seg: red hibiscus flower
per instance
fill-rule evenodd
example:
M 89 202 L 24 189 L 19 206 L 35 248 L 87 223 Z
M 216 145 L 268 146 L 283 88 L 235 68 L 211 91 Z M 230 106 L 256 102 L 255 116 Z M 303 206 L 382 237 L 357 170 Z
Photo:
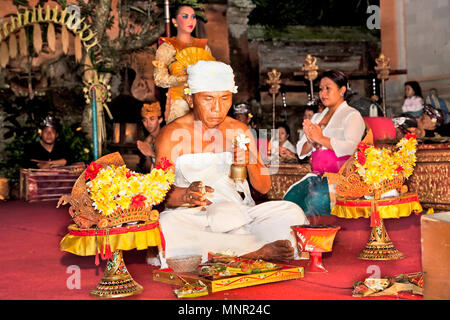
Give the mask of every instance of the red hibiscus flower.
M 96 179 L 95 178 L 99 171 L 103 166 L 94 162 L 92 162 L 88 165 L 87 166 L 85 172 L 85 180 L 91 179 L 90 180 Z
M 362 151 L 364 153 L 366 149 L 370 148 L 371 147 L 367 144 L 363 142 L 360 142 L 358 145 L 358 149 Z
M 397 172 L 400 172 L 404 170 L 404 168 L 403 167 L 399 165 L 396 169 Z
M 167 170 L 169 168 L 173 166 L 173 165 L 166 157 L 162 157 L 161 159 L 155 167 L 157 169 Z
M 130 172 L 132 171 L 127 171 L 126 173 L 126 177 L 127 179 L 133 176 L 137 176 L 134 174 Z
M 417 135 L 412 133 L 407 133 L 404 137 L 409 140 L 410 139 L 417 139 Z
M 364 165 L 366 161 L 366 159 L 365 155 L 363 151 L 359 151 L 357 154 L 357 158 L 358 162 L 362 165 Z
M 141 195 L 137 195 L 133 197 L 131 203 L 131 207 L 137 208 L 141 208 L 145 206 L 145 202 L 144 202 L 147 198 L 145 196 Z

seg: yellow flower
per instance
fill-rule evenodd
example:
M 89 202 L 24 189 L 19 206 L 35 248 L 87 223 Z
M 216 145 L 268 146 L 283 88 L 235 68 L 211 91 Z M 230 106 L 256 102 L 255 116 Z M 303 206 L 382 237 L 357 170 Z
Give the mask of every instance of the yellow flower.
M 119 167 L 112 165 L 101 169 L 98 173 L 95 179 L 91 180 L 86 183 L 94 208 L 99 211 L 102 215 L 108 215 L 120 208 L 125 210 L 130 208 L 133 196 L 141 194 L 148 198 L 144 201 L 146 206 L 155 205 L 163 201 L 165 196 L 175 179 L 175 175 L 172 170 L 153 169 L 151 173 L 147 174 L 140 174 L 130 170 L 124 165 Z

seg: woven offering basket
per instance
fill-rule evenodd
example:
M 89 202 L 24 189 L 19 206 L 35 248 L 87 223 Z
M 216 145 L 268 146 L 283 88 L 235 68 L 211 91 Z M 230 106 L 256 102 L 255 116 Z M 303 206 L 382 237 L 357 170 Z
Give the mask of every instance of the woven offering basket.
M 175 272 L 185 273 L 190 272 L 194 272 L 200 264 L 202 259 L 202 255 L 187 255 L 185 256 L 178 256 L 166 259 L 168 266 Z

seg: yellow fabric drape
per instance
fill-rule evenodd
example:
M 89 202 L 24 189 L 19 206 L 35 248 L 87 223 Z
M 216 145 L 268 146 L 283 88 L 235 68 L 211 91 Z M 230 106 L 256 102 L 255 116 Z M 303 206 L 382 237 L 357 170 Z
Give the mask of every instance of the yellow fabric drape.
M 407 217 L 413 212 L 418 213 L 423 211 L 423 209 L 416 197 L 406 196 L 404 197 L 399 197 L 398 199 L 402 203 L 396 203 L 396 201 L 390 201 L 386 199 L 380 200 L 377 203 L 377 210 L 379 213 L 381 219 Z M 331 214 L 341 218 L 369 218 L 372 211 L 371 205 L 363 205 L 359 206 L 358 203 L 363 203 L 367 204 L 371 200 L 338 200 L 337 203 L 332 207 Z M 345 204 L 338 204 L 341 202 L 345 202 Z
M 157 246 L 161 244 L 161 236 L 159 227 L 147 230 L 134 232 L 130 232 L 118 234 L 110 234 L 107 236 L 100 235 L 96 236 L 79 236 L 68 233 L 60 242 L 60 250 L 68 252 L 81 256 L 89 256 L 96 255 L 97 247 L 101 253 L 105 243 L 109 243 L 111 247 L 111 251 L 120 250 L 129 250 L 134 249 L 141 250 L 146 249 L 151 246 Z M 71 225 L 68 229 L 77 230 L 87 230 L 85 229 L 77 229 L 75 225 Z M 105 239 L 109 236 L 109 242 Z

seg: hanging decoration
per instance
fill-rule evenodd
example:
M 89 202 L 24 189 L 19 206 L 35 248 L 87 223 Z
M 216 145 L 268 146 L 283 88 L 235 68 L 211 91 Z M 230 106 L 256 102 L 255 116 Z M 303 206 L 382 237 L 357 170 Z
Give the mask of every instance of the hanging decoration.
M 97 113 L 101 118 L 99 122 L 104 128 L 103 111 L 104 107 L 107 111 L 108 115 L 112 118 L 111 114 L 105 104 L 111 100 L 110 87 L 108 83 L 111 78 L 104 75 L 98 75 L 93 65 L 97 65 L 103 61 L 99 41 L 96 34 L 88 23 L 75 12 L 69 14 L 67 8 L 62 9 L 58 6 L 53 7 L 49 6 L 44 7 L 38 6 L 33 8 L 24 10 L 5 19 L 0 25 L 0 64 L 1 68 L 5 68 L 10 60 L 19 57 L 30 57 L 31 52 L 28 52 L 28 42 L 25 28 L 32 27 L 32 45 L 35 53 L 39 55 L 43 48 L 45 39 L 50 51 L 55 52 L 56 44 L 55 24 L 61 25 L 61 39 L 62 49 L 65 55 L 69 52 L 70 43 L 69 30 L 74 34 L 74 38 L 75 58 L 77 63 L 82 62 L 84 55 L 89 63 L 85 68 L 84 83 L 86 87 L 84 89 L 87 104 L 91 104 L 91 90 L 95 89 L 96 103 L 98 104 Z M 94 145 L 101 145 L 106 135 L 106 133 L 95 135 L 99 137 L 93 141 Z M 46 23 L 48 26 L 46 35 L 42 33 L 41 23 Z M 34 91 L 29 80 L 29 93 L 31 100 L 34 96 Z M 97 123 L 93 124 L 93 131 L 98 132 L 98 128 Z M 90 57 L 93 57 L 95 63 L 93 64 Z

